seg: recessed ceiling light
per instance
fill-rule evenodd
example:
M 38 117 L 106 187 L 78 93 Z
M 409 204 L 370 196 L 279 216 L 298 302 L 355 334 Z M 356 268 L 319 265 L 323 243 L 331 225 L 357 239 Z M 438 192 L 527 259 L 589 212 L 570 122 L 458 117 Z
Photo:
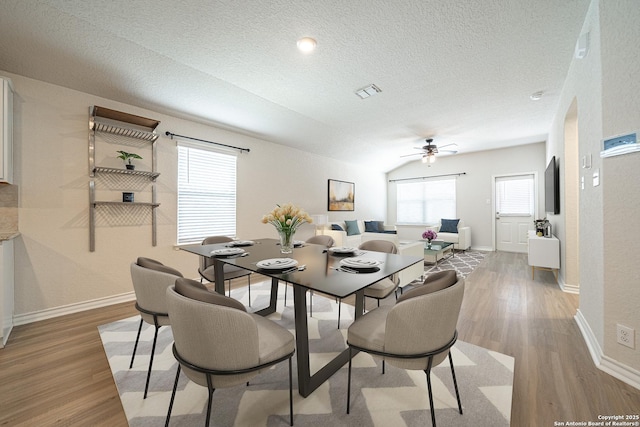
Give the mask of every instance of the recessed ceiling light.
M 530 99 L 534 101 L 540 100 L 542 97 L 544 93 L 543 91 L 539 91 L 530 95 Z
M 316 40 L 310 37 L 305 37 L 303 38 L 302 38 L 297 41 L 297 45 L 299 50 L 304 53 L 309 53 L 316 49 L 317 44 Z

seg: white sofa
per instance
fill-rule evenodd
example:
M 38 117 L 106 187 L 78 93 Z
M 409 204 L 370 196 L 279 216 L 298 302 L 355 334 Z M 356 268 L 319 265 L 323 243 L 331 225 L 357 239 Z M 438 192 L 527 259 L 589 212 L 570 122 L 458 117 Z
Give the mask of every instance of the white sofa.
M 377 232 L 367 232 L 365 226 L 365 220 L 358 220 L 357 223 L 360 234 L 347 235 L 346 229 L 346 225 L 344 221 L 338 222 L 333 222 L 329 224 L 329 229 L 323 230 L 322 234 L 333 236 L 335 246 L 348 247 L 353 247 L 357 248 L 362 242 L 370 240 L 386 240 L 391 241 L 398 246 L 398 239 L 397 234 L 393 233 Z M 396 226 L 383 225 L 383 231 L 396 231 Z M 332 224 L 339 225 L 343 231 L 335 230 L 330 229 Z
M 437 236 L 436 240 L 439 240 L 455 244 L 454 245 L 454 249 L 459 250 L 468 250 L 471 246 L 471 234 L 470 227 L 464 225 L 461 219 L 457 227 L 457 233 L 447 232 L 440 232 L 441 224 L 439 224 L 432 226 L 427 226 L 426 230 L 430 229 L 436 232 Z

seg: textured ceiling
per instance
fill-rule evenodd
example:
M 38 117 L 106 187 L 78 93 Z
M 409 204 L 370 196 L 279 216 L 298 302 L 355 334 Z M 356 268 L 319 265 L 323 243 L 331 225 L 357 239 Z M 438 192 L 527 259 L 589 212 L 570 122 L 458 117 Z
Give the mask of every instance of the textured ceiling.
M 418 157 L 399 157 L 411 153 L 430 136 L 438 146 L 456 142 L 460 153 L 545 140 L 589 2 L 585 0 L 417 0 L 237 1 L 173 0 L 1 0 L 0 5 L 0 70 L 6 71 L 137 106 L 213 124 L 322 155 L 362 162 L 383 172 Z M 305 56 L 296 49 L 297 38 L 311 36 L 319 42 L 316 52 Z M 354 91 L 372 83 L 383 89 L 380 94 L 362 101 Z M 537 90 L 546 92 L 541 100 L 533 103 L 528 96 Z

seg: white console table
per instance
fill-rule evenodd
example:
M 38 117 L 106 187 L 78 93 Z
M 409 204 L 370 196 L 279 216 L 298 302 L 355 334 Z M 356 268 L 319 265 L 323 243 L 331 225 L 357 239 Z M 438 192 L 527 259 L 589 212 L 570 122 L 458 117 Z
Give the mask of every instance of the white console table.
M 549 237 L 538 237 L 532 229 L 528 233 L 528 263 L 532 269 L 532 279 L 534 279 L 534 273 L 536 268 L 546 270 L 551 270 L 556 278 L 556 281 L 558 278 L 558 272 L 560 265 L 560 254 L 559 241 L 555 236 Z

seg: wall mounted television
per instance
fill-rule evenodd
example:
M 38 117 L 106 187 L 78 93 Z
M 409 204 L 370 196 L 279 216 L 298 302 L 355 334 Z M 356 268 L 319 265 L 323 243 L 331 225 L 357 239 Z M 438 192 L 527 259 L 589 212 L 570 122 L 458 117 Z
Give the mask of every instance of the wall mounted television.
M 557 165 L 555 156 L 552 157 L 545 171 L 545 212 L 552 214 L 560 214 L 560 198 L 559 175 L 559 165 Z

